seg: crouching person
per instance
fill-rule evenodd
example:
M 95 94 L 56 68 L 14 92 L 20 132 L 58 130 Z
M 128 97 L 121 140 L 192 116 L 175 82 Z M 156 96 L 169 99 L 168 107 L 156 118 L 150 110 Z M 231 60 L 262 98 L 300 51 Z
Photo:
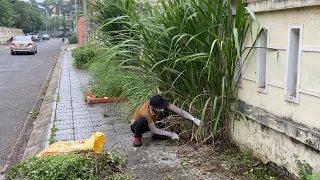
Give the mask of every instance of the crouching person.
M 156 95 L 151 97 L 149 101 L 147 101 L 141 105 L 139 107 L 134 114 L 131 123 L 131 130 L 134 134 L 133 146 L 138 147 L 142 145 L 142 134 L 146 132 L 151 131 L 153 137 L 165 139 L 167 138 L 171 138 L 178 141 L 179 137 L 175 132 L 170 132 L 155 126 L 155 123 L 165 116 L 160 116 L 162 112 L 166 109 L 170 110 L 192 121 L 199 126 L 200 124 L 200 120 L 194 117 L 189 113 L 170 103 L 160 95 Z

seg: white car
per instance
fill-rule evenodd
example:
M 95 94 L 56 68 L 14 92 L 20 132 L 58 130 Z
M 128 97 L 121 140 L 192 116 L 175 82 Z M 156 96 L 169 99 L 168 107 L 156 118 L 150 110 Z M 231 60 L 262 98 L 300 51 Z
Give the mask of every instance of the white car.
M 36 52 L 37 54 L 37 45 L 31 36 L 18 36 L 14 38 L 10 45 L 11 54 L 14 55 L 15 53 L 24 52 L 30 53 L 34 55 Z

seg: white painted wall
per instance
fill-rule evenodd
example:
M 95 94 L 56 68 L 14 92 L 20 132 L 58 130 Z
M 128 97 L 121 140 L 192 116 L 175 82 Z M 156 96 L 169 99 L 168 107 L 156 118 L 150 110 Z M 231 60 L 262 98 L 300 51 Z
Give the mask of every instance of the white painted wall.
M 255 85 L 257 80 L 258 55 L 258 50 L 254 51 L 247 61 L 243 69 L 243 80 L 242 84 L 244 84 L 240 90 L 239 95 L 240 99 L 251 105 L 263 108 L 276 115 L 290 118 L 297 123 L 305 125 L 310 128 L 320 128 L 320 111 L 316 104 L 320 104 L 320 16 L 320 6 L 300 9 L 294 9 L 278 11 L 272 11 L 268 13 L 262 13 L 256 14 L 261 25 L 270 27 L 269 34 L 269 43 L 268 47 L 275 48 L 279 48 L 278 53 L 275 51 L 268 51 L 267 74 L 268 93 L 264 94 L 259 93 L 258 89 Z M 286 76 L 289 42 L 289 29 L 293 24 L 298 25 L 303 27 L 301 41 L 301 51 L 299 55 L 298 84 L 299 98 L 296 104 L 286 100 L 285 95 Z M 249 40 L 247 46 L 251 45 Z
M 20 29 L 8 28 L 4 27 L 0 27 L 0 44 L 4 44 L 8 41 L 7 40 L 11 38 L 11 36 L 13 37 L 17 36 L 24 35 L 22 30 Z
M 246 62 L 242 72 L 243 77 L 239 91 L 239 99 L 249 105 L 260 108 L 276 116 L 286 118 L 291 121 L 316 133 L 320 133 L 320 6 L 297 8 L 273 11 L 259 12 L 256 15 L 261 27 L 268 27 L 268 47 L 274 48 L 278 49 L 278 53 L 275 51 L 268 51 L 267 60 L 267 84 L 266 91 L 262 91 L 257 87 L 258 71 L 258 59 L 259 55 L 258 50 L 254 50 L 253 53 Z M 320 172 L 320 152 L 305 144 L 293 140 L 283 133 L 271 128 L 266 128 L 254 120 L 249 120 L 249 127 L 245 126 L 242 121 L 235 121 L 234 131 L 232 132 L 232 136 L 235 142 L 242 148 L 251 149 L 256 156 L 267 162 L 271 161 L 279 165 L 285 167 L 288 171 L 297 175 L 298 169 L 296 165 L 296 160 L 305 160 L 315 171 Z M 285 90 L 287 81 L 288 53 L 290 38 L 289 31 L 292 26 L 298 27 L 302 27 L 300 48 L 298 54 L 297 82 L 298 86 L 297 91 L 299 97 L 295 100 L 286 98 Z M 253 34 L 254 36 L 258 26 L 255 23 Z M 251 46 L 251 41 L 247 40 L 246 46 Z M 261 11 L 263 6 L 259 4 L 259 11 Z

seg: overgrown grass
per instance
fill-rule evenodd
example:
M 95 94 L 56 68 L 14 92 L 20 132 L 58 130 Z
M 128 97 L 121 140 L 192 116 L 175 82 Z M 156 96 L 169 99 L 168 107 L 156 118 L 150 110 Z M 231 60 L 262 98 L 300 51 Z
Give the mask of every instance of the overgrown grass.
M 194 149 L 181 149 L 178 156 L 182 158 L 182 164 L 185 170 L 195 168 L 201 172 L 199 173 L 210 174 L 214 177 L 221 176 L 221 179 L 226 179 L 251 180 L 289 180 L 290 178 L 285 175 L 280 173 L 274 168 L 268 165 L 264 164 L 253 156 L 251 152 L 245 151 L 241 151 L 236 147 L 232 145 L 226 148 L 225 145 L 219 144 L 214 147 L 214 148 L 206 146 L 199 147 L 196 152 Z
M 91 153 L 61 155 L 55 156 L 51 155 L 42 157 L 38 157 L 32 158 L 15 165 L 10 169 L 9 176 L 10 179 L 22 178 L 37 179 L 93 179 L 112 179 L 125 180 L 129 179 L 121 173 L 120 167 L 125 161 L 124 157 L 118 154 L 116 151 L 113 150 L 108 152 L 104 152 L 100 154 L 89 154 Z
M 247 177 L 248 179 L 252 180 L 259 179 L 270 180 L 274 180 L 278 175 L 279 174 L 275 171 L 277 170 L 272 169 L 255 158 L 253 156 L 250 152 L 242 152 L 238 150 L 239 149 L 233 147 L 233 148 L 228 149 L 224 152 L 222 154 L 222 158 L 225 162 L 226 165 L 230 167 L 229 170 L 231 174 L 235 176 L 239 175 L 243 175 Z M 238 174 L 241 173 L 243 174 Z
M 55 124 L 57 120 L 56 113 L 54 116 L 53 126 L 52 126 L 49 140 L 49 144 L 53 144 L 54 143 L 54 139 L 57 131 L 58 131 L 58 128 L 56 128 Z
M 114 1 L 106 0 L 100 0 L 98 5 L 96 22 L 100 25 L 100 31 L 105 35 L 103 39 L 108 48 L 118 48 L 113 54 L 108 54 L 109 59 L 117 64 L 118 73 L 121 74 L 122 70 L 137 73 L 139 77 L 144 77 L 155 84 L 147 93 L 141 93 L 145 96 L 155 92 L 157 85 L 160 93 L 179 106 L 190 111 L 194 115 L 202 120 L 203 127 L 195 128 L 189 120 L 184 122 L 183 128 L 192 134 L 191 138 L 203 143 L 214 142 L 215 137 L 224 137 L 229 128 L 229 121 L 233 119 L 232 106 L 237 104 L 237 90 L 241 68 L 252 48 L 247 51 L 243 49 L 245 40 L 251 31 L 251 25 L 256 19 L 254 13 L 241 2 L 237 1 L 234 15 L 230 2 L 225 0 L 170 0 L 160 3 L 163 8 L 154 7 L 147 3 L 143 4 L 142 8 L 137 11 L 135 2 L 131 0 Z M 130 100 L 140 96 L 138 89 L 135 94 Z M 116 7 L 117 11 L 106 12 L 112 7 Z M 254 45 L 257 37 L 252 37 Z M 137 81 L 131 80 L 134 84 Z M 138 86 L 136 88 L 144 89 Z
M 71 44 L 77 44 L 78 43 L 78 39 L 75 33 L 74 32 L 71 36 L 71 37 L 68 38 L 68 43 Z
M 36 119 L 38 116 L 40 112 L 40 109 L 34 109 L 31 114 L 32 118 Z
M 88 45 L 86 46 L 80 46 L 72 50 L 72 55 L 74 59 L 74 61 L 73 65 L 76 67 L 82 67 L 86 68 L 90 66 L 91 61 L 93 61 L 94 57 L 95 57 L 97 52 L 96 51 L 93 46 Z

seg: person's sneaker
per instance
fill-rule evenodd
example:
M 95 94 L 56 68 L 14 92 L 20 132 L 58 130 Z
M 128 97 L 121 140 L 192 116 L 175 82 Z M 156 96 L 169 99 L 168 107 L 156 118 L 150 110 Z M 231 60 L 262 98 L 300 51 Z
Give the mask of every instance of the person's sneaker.
M 142 144 L 142 139 L 137 137 L 135 137 L 133 141 L 133 146 L 136 147 L 140 147 Z
M 152 139 L 166 140 L 170 138 L 167 136 L 156 134 L 152 134 Z

